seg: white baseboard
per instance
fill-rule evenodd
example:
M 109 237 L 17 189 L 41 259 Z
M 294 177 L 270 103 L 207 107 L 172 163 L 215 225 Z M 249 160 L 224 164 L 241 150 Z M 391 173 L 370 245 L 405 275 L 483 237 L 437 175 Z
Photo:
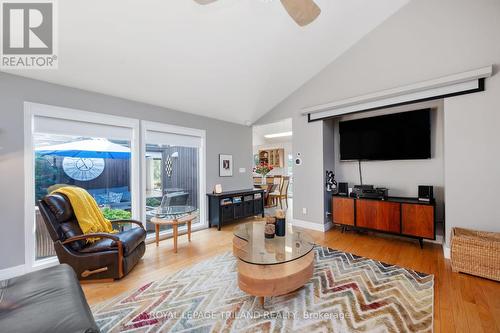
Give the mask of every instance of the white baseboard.
M 26 268 L 24 264 L 0 270 L 0 281 L 3 280 L 8 279 L 25 274 L 26 272 Z
M 442 244 L 444 243 L 443 236 L 441 235 L 437 235 L 435 240 L 427 239 L 422 240 L 425 242 L 437 244 Z
M 291 225 L 299 227 L 317 231 L 325 232 L 333 227 L 333 223 L 329 222 L 325 224 L 317 223 L 306 221 L 296 219 L 292 219 Z
M 444 242 L 443 244 L 443 254 L 445 259 L 451 259 L 451 250 Z
M 325 232 L 333 228 L 334 226 L 332 221 L 328 221 L 324 226 L 324 232 Z

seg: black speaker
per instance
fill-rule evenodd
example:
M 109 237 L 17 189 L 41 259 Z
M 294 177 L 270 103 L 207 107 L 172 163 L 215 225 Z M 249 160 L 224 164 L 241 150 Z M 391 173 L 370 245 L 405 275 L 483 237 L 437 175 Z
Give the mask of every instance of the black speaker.
M 348 183 L 344 182 L 339 182 L 338 185 L 338 195 L 344 196 L 348 196 Z
M 424 201 L 428 202 L 433 201 L 433 186 L 425 185 L 419 185 L 418 188 L 418 198 L 420 201 Z

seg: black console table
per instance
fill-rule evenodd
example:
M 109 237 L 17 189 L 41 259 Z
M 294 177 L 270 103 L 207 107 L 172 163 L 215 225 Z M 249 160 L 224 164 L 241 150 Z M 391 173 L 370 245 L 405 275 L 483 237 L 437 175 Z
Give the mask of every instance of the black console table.
M 217 226 L 219 231 L 223 225 L 228 223 L 228 222 L 257 215 L 264 217 L 264 189 L 246 189 L 246 190 L 222 192 L 223 193 L 211 193 L 207 194 L 209 203 L 209 227 Z

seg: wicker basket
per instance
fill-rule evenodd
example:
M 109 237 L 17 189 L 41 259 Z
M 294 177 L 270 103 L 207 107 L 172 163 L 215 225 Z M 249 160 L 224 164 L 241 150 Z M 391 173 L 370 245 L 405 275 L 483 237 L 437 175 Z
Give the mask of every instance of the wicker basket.
M 459 228 L 453 228 L 451 242 L 451 256 L 452 270 L 456 272 L 462 272 L 499 281 L 500 281 L 500 233 L 477 231 Z

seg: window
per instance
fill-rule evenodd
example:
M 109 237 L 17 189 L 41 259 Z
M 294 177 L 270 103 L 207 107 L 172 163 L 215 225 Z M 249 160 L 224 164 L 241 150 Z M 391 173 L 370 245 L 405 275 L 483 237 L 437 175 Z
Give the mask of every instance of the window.
M 185 129 L 157 123 L 144 122 L 143 127 L 145 142 L 144 164 L 146 172 L 145 197 L 143 202 L 148 236 L 154 235 L 155 227 L 151 220 L 157 213 L 160 206 L 191 206 L 196 209 L 197 219 L 193 221 L 193 229 L 205 225 L 200 215 L 204 197 L 204 186 L 202 182 L 204 175 L 201 168 L 202 152 L 204 133 L 195 130 L 191 131 Z M 172 229 L 170 225 L 160 225 L 160 232 L 167 233 Z
M 36 236 L 35 251 L 35 261 L 55 255 L 51 239 L 38 209 L 38 201 L 58 188 L 65 186 L 77 186 L 85 189 L 92 195 L 103 212 L 105 217 L 110 220 L 123 219 L 128 219 L 132 218 L 131 167 L 131 161 L 130 140 L 110 140 L 103 138 L 63 135 L 43 133 L 34 133 L 35 161 L 35 179 L 34 183 L 35 191 L 35 232 Z
M 131 119 L 25 102 L 25 149 L 27 161 L 32 161 L 25 164 L 26 180 L 25 222 L 26 238 L 26 264 L 28 268 L 41 267 L 57 262 L 52 240 L 38 209 L 38 202 L 46 195 L 63 186 L 76 186 L 86 189 L 94 198 L 108 220 L 140 217 L 139 195 L 139 163 L 137 150 L 139 146 L 136 142 L 139 130 L 139 121 Z
M 26 161 L 25 165 L 26 185 L 25 215 L 26 245 L 26 265 L 28 270 L 49 266 L 57 262 L 53 248 L 53 242 L 38 211 L 37 203 L 44 196 L 61 186 L 72 185 L 84 188 L 93 196 L 107 218 L 111 220 L 116 219 L 131 218 L 142 221 L 146 229 L 151 233 L 150 218 L 163 200 L 166 204 L 195 206 L 198 217 L 193 223 L 192 230 L 204 228 L 207 224 L 205 214 L 205 131 L 139 120 L 25 102 L 25 145 Z M 164 235 L 172 232 L 167 228 L 163 228 Z

